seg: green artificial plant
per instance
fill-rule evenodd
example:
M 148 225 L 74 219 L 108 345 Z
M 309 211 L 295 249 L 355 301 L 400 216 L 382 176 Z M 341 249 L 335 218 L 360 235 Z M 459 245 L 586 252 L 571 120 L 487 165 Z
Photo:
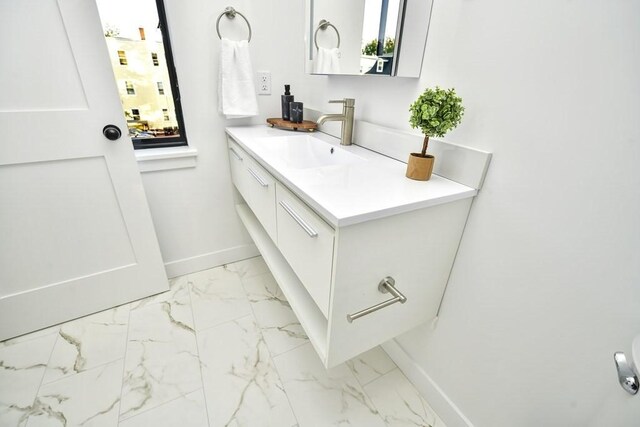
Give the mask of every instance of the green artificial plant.
M 446 90 L 436 86 L 436 89 L 427 88 L 410 107 L 410 124 L 412 128 L 419 128 L 425 136 L 421 153 L 421 157 L 426 157 L 426 152 L 430 136 L 442 137 L 450 130 L 456 127 L 460 122 L 464 113 L 464 108 L 462 105 L 462 99 L 456 95 L 455 89 L 451 88 Z

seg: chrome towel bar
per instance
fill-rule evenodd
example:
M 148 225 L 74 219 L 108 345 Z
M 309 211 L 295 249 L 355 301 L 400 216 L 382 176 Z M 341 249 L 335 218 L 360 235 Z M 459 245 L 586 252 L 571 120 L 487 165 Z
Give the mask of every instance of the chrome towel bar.
M 340 34 L 338 30 L 333 24 L 326 20 L 322 19 L 319 23 L 317 28 L 314 34 L 314 42 L 317 50 L 319 48 L 317 41 L 318 30 L 326 30 L 328 26 L 329 27 L 332 27 L 335 31 L 337 35 L 337 48 L 341 47 L 340 46 Z
M 221 40 L 222 38 L 219 27 L 220 21 L 223 15 L 230 19 L 234 19 L 236 15 L 241 16 L 245 21 L 248 27 L 249 33 L 247 41 L 250 42 L 252 34 L 252 29 L 250 24 L 247 18 L 241 13 L 234 8 L 229 6 L 225 8 L 223 12 L 218 16 L 216 23 L 216 30 L 218 35 Z
M 398 302 L 403 304 L 408 300 L 399 290 L 395 288 L 395 280 L 391 277 L 388 276 L 379 282 L 378 289 L 381 293 L 390 293 L 394 297 L 385 301 L 352 314 L 346 316 L 349 323 L 350 323 L 359 318 Z

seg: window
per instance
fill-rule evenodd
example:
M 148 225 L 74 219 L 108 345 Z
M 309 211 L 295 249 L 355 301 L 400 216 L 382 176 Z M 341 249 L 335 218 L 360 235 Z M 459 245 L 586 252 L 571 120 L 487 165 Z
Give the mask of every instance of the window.
M 130 95 L 135 95 L 135 90 L 132 83 L 129 81 L 125 81 L 125 85 L 127 94 Z
M 126 65 L 128 64 L 126 56 L 125 51 L 121 50 L 118 50 L 118 54 L 119 60 L 120 65 Z
M 178 84 L 170 44 L 169 35 L 166 31 L 166 18 L 163 0 L 140 0 L 132 1 L 96 0 L 104 31 L 107 47 L 113 58 L 118 57 L 121 65 L 127 65 L 129 59 L 133 61 L 131 67 L 120 66 L 114 61 L 113 71 L 117 81 L 124 82 L 124 90 L 120 90 L 120 97 L 130 134 L 135 149 L 146 148 L 181 146 L 187 145 Z

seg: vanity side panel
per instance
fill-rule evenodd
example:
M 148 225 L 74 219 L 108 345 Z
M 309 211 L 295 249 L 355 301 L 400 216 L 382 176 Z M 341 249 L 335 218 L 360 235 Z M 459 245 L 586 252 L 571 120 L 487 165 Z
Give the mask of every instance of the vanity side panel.
M 341 228 L 337 230 L 329 326 L 327 367 L 332 367 L 434 318 L 446 285 L 472 201 L 470 198 L 433 207 Z M 408 298 L 405 304 L 397 303 L 355 320 L 350 324 L 345 317 L 391 298 L 391 294 L 378 292 L 378 283 L 387 276 L 395 278 L 397 289 Z

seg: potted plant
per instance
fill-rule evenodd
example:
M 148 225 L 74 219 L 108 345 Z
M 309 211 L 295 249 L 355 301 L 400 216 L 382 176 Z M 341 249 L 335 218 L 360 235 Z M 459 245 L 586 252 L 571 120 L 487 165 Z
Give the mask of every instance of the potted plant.
M 410 124 L 412 128 L 419 128 L 425 136 L 421 153 L 411 153 L 407 166 L 406 176 L 412 179 L 425 181 L 430 179 L 434 163 L 434 156 L 426 154 L 430 136 L 442 137 L 450 130 L 456 127 L 460 122 L 464 112 L 461 98 L 457 96 L 453 88 L 447 90 L 436 87 L 435 89 L 427 88 L 410 107 Z

